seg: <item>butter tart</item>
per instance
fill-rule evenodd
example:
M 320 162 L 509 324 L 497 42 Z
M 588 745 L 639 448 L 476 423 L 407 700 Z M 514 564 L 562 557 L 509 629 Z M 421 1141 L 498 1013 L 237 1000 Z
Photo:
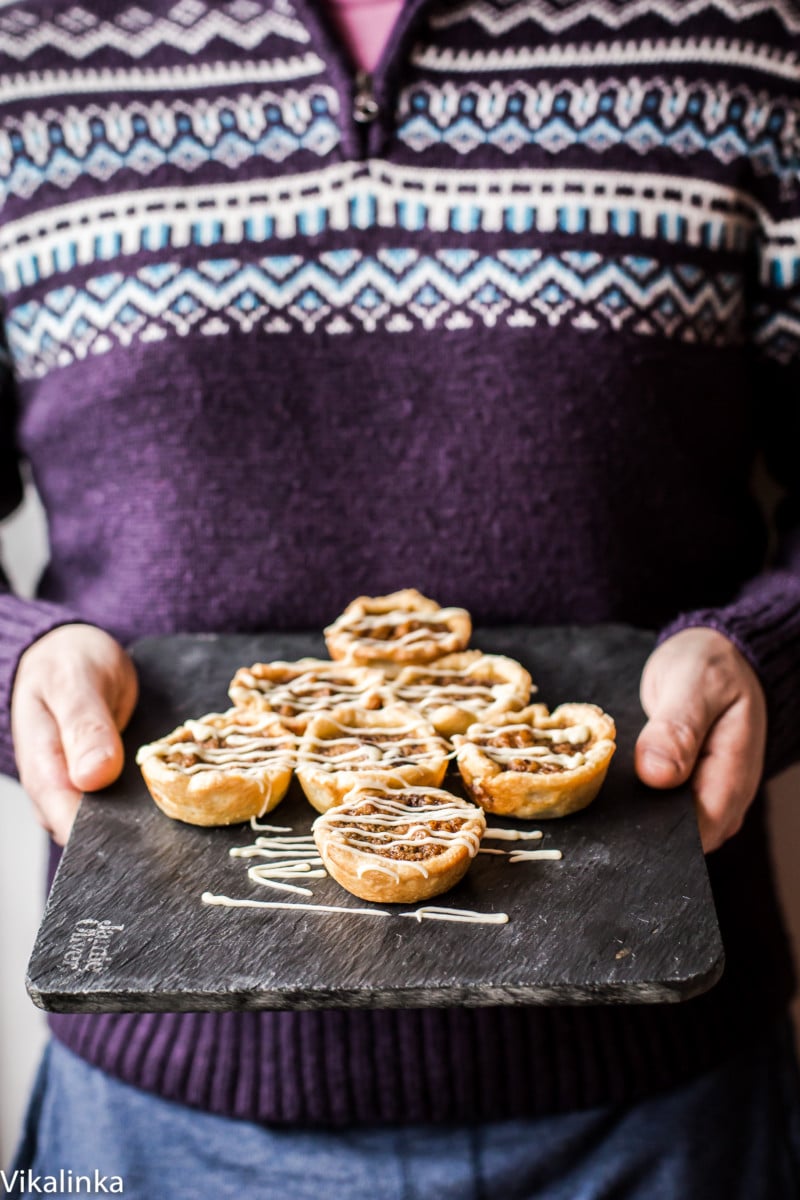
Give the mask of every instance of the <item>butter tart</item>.
M 360 597 L 351 602 L 340 616 L 325 631 L 326 644 L 332 658 L 358 664 L 378 664 L 396 668 L 403 665 L 430 662 L 445 655 L 466 649 L 471 635 L 471 618 L 466 610 L 459 608 L 443 608 L 414 589 L 405 589 L 384 596 L 374 597 Z
M 372 710 L 381 708 L 392 699 L 385 687 L 385 676 L 380 669 L 348 665 L 312 658 L 304 658 L 291 662 L 277 661 L 240 668 L 236 673 L 229 688 L 229 696 L 234 704 L 241 707 L 253 706 L 273 713 L 291 732 L 302 733 L 315 713 L 343 706 L 355 706 Z
M 327 872 L 343 887 L 361 899 L 383 903 L 410 903 L 428 899 L 452 888 L 465 874 L 480 845 L 487 824 L 482 810 L 442 789 L 413 786 L 393 788 L 367 783 L 355 787 L 340 805 L 332 808 L 316 819 L 311 831 Z
M 448 738 L 465 731 L 477 721 L 488 720 L 499 714 L 524 708 L 529 702 L 532 686 L 531 676 L 523 666 L 511 658 L 472 650 L 445 656 L 429 665 L 402 668 L 393 685 L 397 699 L 414 707 L 430 721 L 439 733 Z
M 387 783 L 438 786 L 446 774 L 448 746 L 416 711 L 404 705 L 393 705 L 374 712 L 352 707 L 345 707 L 313 716 L 298 746 L 296 774 L 309 801 L 321 813 L 343 801 L 346 794 L 366 776 Z
M 263 814 L 275 808 L 283 798 L 290 782 L 294 764 L 296 739 L 272 714 L 253 710 L 233 709 L 223 713 L 213 713 L 185 723 L 163 738 L 142 746 L 137 753 L 136 759 L 153 800 L 167 816 L 193 825 L 216 826 L 238 823 Z
M 616 730 L 613 719 L 593 704 L 568 703 L 560 706 L 551 713 L 541 704 L 532 705 L 518 713 L 500 715 L 489 721 L 472 725 L 466 734 L 453 737 L 459 770 L 470 796 L 488 812 L 525 819 L 563 816 L 587 806 L 596 796 L 604 780 L 615 749 Z

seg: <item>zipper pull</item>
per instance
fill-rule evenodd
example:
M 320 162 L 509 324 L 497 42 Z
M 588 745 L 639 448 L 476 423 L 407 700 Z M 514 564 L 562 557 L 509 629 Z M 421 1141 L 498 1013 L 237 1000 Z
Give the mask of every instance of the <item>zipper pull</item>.
M 361 70 L 356 75 L 352 114 L 354 121 L 360 124 L 368 124 L 375 120 L 379 113 L 379 105 L 375 97 L 373 89 L 373 79 L 371 73 Z

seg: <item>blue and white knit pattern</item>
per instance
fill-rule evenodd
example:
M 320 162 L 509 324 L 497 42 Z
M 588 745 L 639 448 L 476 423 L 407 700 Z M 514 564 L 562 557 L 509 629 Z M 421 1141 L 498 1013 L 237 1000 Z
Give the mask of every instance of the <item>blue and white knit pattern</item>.
M 664 149 L 684 159 L 706 152 L 725 165 L 747 158 L 757 173 L 778 177 L 788 195 L 796 185 L 800 98 L 780 94 L 771 96 L 743 85 L 731 86 L 657 75 L 646 79 L 638 76 L 526 81 L 515 76 L 484 83 L 447 81 L 441 85 L 426 81 L 403 90 L 398 105 L 398 135 L 405 145 L 420 153 L 439 143 L 465 156 L 489 144 L 513 158 L 525 145 L 536 144 L 554 157 L 574 146 L 584 146 L 599 154 L 621 145 L 630 148 L 643 158 L 654 150 Z
M 800 71 L 795 47 L 751 38 L 749 22 L 771 12 L 792 35 L 800 31 L 800 11 L 787 0 L 711 0 L 728 23 L 726 37 L 697 36 L 693 22 L 710 0 L 468 0 L 431 6 L 410 51 L 409 70 L 393 101 L 394 126 L 385 157 L 348 158 L 341 149 L 350 106 L 302 13 L 288 0 L 180 0 L 146 9 L 125 3 L 101 16 L 86 5 L 58 5 L 46 15 L 25 3 L 0 11 L 0 51 L 9 66 L 0 77 L 0 192 L 7 205 L 0 240 L 9 339 L 19 373 L 26 378 L 146 339 L 243 333 L 465 330 L 475 322 L 524 327 L 565 322 L 587 333 L 603 328 L 724 345 L 741 340 L 751 329 L 763 351 L 786 360 L 800 342 L 800 322 L 790 294 L 800 281 L 800 221 L 792 209 L 798 190 Z M 757 259 L 760 283 L 770 294 L 747 325 L 744 287 Z M 428 253 L 414 239 L 448 235 L 453 251 Z M 27 61 L 47 48 L 56 56 L 47 70 L 27 69 Z M 637 21 L 660 21 L 663 35 L 639 37 Z M 175 66 L 151 65 L 152 52 L 173 55 Z M 749 179 L 775 190 L 768 203 Z
M 339 97 L 330 86 L 311 86 L 303 90 L 271 91 L 227 97 L 135 100 L 129 103 L 71 105 L 64 110 L 52 108 L 8 116 L 0 133 L 0 198 L 11 195 L 29 198 L 46 183 L 66 191 L 83 175 L 105 183 L 125 169 L 145 178 L 167 164 L 190 176 L 207 163 L 219 163 L 233 172 L 251 158 L 280 163 L 304 149 L 320 159 L 328 155 L 341 139 L 338 124 Z
M 644 239 L 670 245 L 747 253 L 759 228 L 765 240 L 765 264 L 780 263 L 787 274 L 796 270 L 799 256 L 794 222 L 773 224 L 745 192 L 716 183 L 636 172 L 523 170 L 490 173 L 481 170 L 439 171 L 374 160 L 337 163 L 308 174 L 281 176 L 272 180 L 179 189 L 151 189 L 57 206 L 0 227 L 0 249 L 8 288 L 28 286 L 77 266 L 162 247 L 246 242 L 257 243 L 343 231 L 446 232 L 458 234 L 517 234 L 612 235 L 623 243 Z
M 552 327 L 566 323 L 587 333 L 604 327 L 646 336 L 663 336 L 719 345 L 735 343 L 742 338 L 742 279 L 733 271 L 709 275 L 692 265 L 666 266 L 653 259 L 628 255 L 616 260 L 595 253 L 574 251 L 555 256 L 521 248 L 487 256 L 466 248 L 425 255 L 412 248 L 395 248 L 370 256 L 354 250 L 323 253 L 315 259 L 293 254 L 267 256 L 246 265 L 233 258 L 205 258 L 190 269 L 169 261 L 128 274 L 114 272 L 92 278 L 79 288 L 67 284 L 14 307 L 8 318 L 8 337 L 21 376 L 34 377 L 83 357 L 107 352 L 116 346 L 199 333 L 214 336 L 260 330 L 268 335 L 323 330 L 328 336 L 383 330 L 396 334 L 439 329 L 466 330 L 477 324 L 529 329 L 541 322 Z

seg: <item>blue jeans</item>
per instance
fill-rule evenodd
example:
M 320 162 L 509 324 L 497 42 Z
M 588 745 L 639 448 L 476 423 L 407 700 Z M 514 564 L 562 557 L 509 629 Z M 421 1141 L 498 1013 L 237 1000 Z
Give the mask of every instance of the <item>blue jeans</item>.
M 328 1200 L 629 1200 L 796 1200 L 800 1195 L 800 1089 L 788 1021 L 741 1050 L 731 1061 L 687 1084 L 629 1107 L 604 1108 L 559 1116 L 467 1126 L 416 1126 L 328 1132 L 261 1127 L 192 1110 L 122 1084 L 84 1062 L 55 1042 L 48 1047 L 39 1073 L 16 1166 L 44 1179 L 62 1170 L 87 1175 L 121 1176 L 127 1200 Z M 11 1195 L 30 1195 L 22 1188 L 20 1176 Z

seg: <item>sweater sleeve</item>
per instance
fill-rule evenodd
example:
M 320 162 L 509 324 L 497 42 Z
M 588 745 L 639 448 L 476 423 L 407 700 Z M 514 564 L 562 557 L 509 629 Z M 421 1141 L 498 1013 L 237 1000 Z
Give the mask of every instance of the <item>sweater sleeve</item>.
M 16 770 L 10 723 L 10 700 L 18 663 L 23 651 L 37 639 L 57 626 L 79 620 L 79 616 L 64 606 L 40 600 L 26 599 L 13 594 L 4 573 L 0 569 L 0 772 L 14 775 Z M 5 518 L 20 504 L 23 492 L 15 435 L 17 405 L 13 379 L 6 354 L 0 347 L 0 519 Z
M 727 605 L 682 614 L 662 632 L 660 641 L 687 627 L 708 626 L 726 635 L 752 664 L 764 687 L 768 709 L 767 775 L 774 774 L 800 759 L 800 499 L 800 210 L 799 165 L 795 160 L 781 177 L 771 179 L 771 187 L 764 185 L 759 198 L 758 259 L 748 323 L 752 372 L 753 428 L 758 438 L 757 448 L 770 476 L 782 491 L 776 515 L 777 545 L 762 573 L 746 582 Z

